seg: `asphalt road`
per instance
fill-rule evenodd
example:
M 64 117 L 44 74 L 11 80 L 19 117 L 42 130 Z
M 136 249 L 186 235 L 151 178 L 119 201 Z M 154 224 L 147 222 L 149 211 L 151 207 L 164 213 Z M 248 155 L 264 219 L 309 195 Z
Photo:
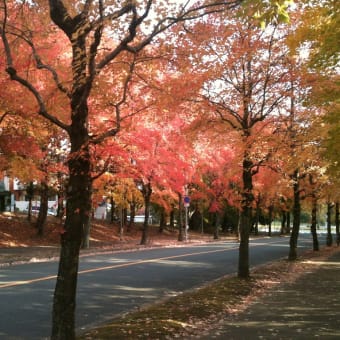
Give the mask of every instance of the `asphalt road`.
M 140 251 L 104 254 L 81 258 L 79 272 L 77 302 L 77 328 L 79 333 L 116 315 L 128 312 L 141 306 L 173 296 L 228 274 L 237 272 L 238 252 L 238 244 L 234 242 L 217 242 L 198 246 L 187 246 L 170 248 L 152 249 Z M 13 266 L 1 269 L 0 276 L 0 339 L 45 339 L 49 337 L 51 328 L 51 316 L 52 302 L 57 270 L 57 262 L 46 262 Z M 250 244 L 250 257 L 251 267 L 283 257 L 287 257 L 289 238 L 272 237 L 252 240 Z M 304 248 L 311 249 L 313 243 L 309 234 L 299 236 L 299 252 Z

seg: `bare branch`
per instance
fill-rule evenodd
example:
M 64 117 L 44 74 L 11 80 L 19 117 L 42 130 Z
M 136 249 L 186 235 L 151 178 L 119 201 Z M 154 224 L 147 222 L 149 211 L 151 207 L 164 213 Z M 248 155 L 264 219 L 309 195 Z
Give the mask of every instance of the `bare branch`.
M 222 12 L 235 7 L 239 5 L 243 0 L 216 1 L 212 3 L 186 9 L 188 2 L 183 6 L 178 16 L 170 17 L 166 17 L 160 20 L 154 27 L 151 33 L 141 41 L 134 45 L 129 45 L 134 39 L 136 35 L 137 29 L 147 17 L 153 2 L 152 0 L 148 0 L 146 8 L 143 14 L 139 18 L 137 15 L 135 5 L 130 7 L 125 14 L 130 11 L 132 12 L 132 18 L 129 27 L 129 33 L 113 51 L 107 55 L 98 63 L 97 68 L 99 71 L 103 68 L 112 60 L 124 50 L 133 53 L 137 53 L 142 50 L 145 46 L 149 45 L 154 38 L 174 25 L 181 22 L 197 19 L 212 13 Z M 108 18 L 112 19 L 116 17 L 111 16 Z
M 102 0 L 100 0 L 99 3 L 100 20 L 100 24 L 98 26 L 95 30 L 94 35 L 94 40 L 90 47 L 89 64 L 89 79 L 91 83 L 93 82 L 96 72 L 95 58 L 97 54 L 99 44 L 100 44 L 104 25 L 103 22 L 103 12 L 104 12 Z
M 23 35 L 18 35 L 14 33 L 12 33 L 12 34 L 17 36 L 23 40 L 31 47 L 34 59 L 36 63 L 37 69 L 44 69 L 50 72 L 56 84 L 58 89 L 62 92 L 66 94 L 68 98 L 71 98 L 71 94 L 69 90 L 65 87 L 63 85 L 59 79 L 59 77 L 55 69 L 51 66 L 43 63 L 36 49 L 34 44 L 31 39 L 29 39 Z
M 39 106 L 39 109 L 38 114 L 49 120 L 51 122 L 68 132 L 69 130 L 69 126 L 65 124 L 57 118 L 48 113 L 43 100 L 40 94 L 36 88 L 29 82 L 23 78 L 17 75 L 16 69 L 12 67 L 7 67 L 6 72 L 9 74 L 11 79 L 18 82 L 31 92 L 35 98 Z
M 28 81 L 17 74 L 17 70 L 14 66 L 13 61 L 10 45 L 8 41 L 6 33 L 7 15 L 7 9 L 6 2 L 4 2 L 4 13 L 5 17 L 4 18 L 2 27 L 0 29 L 1 37 L 3 42 L 5 53 L 7 66 L 6 71 L 9 75 L 11 79 L 21 84 L 32 93 L 36 100 L 38 104 L 39 108 L 38 113 L 56 125 L 65 130 L 69 132 L 69 127 L 61 121 L 54 116 L 50 115 L 47 110 L 44 101 L 39 92 L 34 86 L 33 84 Z

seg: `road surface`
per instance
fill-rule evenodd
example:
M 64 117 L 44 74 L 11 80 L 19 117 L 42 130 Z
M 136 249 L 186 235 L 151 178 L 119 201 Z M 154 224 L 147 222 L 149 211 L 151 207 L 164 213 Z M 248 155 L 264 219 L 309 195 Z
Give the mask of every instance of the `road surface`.
M 170 297 L 191 289 L 228 274 L 236 273 L 238 260 L 238 242 L 224 241 L 202 245 L 152 249 L 146 250 L 95 255 L 81 258 L 79 272 L 76 315 L 77 331 L 81 332 L 113 317 L 133 310 L 141 306 Z M 43 263 L 33 263 L 2 268 L 0 274 L 0 339 L 45 339 L 49 337 L 51 329 L 51 318 L 52 302 L 57 270 L 57 262 L 47 262 Z M 250 241 L 250 264 L 254 266 L 287 256 L 288 252 L 289 237 L 274 237 L 272 238 L 258 238 Z M 312 249 L 312 241 L 310 235 L 299 235 L 299 252 L 304 248 Z

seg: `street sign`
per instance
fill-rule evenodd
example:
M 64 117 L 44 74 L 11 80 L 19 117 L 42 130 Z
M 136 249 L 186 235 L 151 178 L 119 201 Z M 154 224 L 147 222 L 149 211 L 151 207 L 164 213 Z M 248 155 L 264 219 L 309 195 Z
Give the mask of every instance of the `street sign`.
M 184 196 L 184 207 L 189 207 L 190 205 L 190 197 L 188 196 Z

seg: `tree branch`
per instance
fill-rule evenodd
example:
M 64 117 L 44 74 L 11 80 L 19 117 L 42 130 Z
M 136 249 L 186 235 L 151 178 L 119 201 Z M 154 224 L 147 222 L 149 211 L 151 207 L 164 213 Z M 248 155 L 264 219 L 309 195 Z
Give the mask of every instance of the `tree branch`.
M 13 61 L 10 45 L 8 41 L 6 33 L 7 15 L 7 9 L 6 2 L 4 2 L 4 9 L 5 17 L 2 26 L 0 30 L 1 36 L 3 42 L 5 53 L 7 66 L 6 71 L 9 75 L 11 79 L 21 84 L 32 93 L 35 98 L 37 102 L 39 107 L 38 114 L 39 114 L 47 119 L 64 130 L 69 131 L 69 126 L 65 124 L 54 116 L 50 115 L 47 110 L 44 101 L 41 96 L 39 92 L 33 85 L 33 84 L 28 81 L 17 74 L 17 70 L 14 66 Z
M 6 111 L 0 118 L 0 126 L 1 124 L 6 117 L 8 115 L 12 112 L 9 111 Z
M 129 27 L 129 33 L 113 51 L 105 56 L 97 65 L 97 69 L 99 70 L 103 69 L 106 65 L 124 50 L 135 54 L 142 50 L 145 46 L 149 45 L 154 38 L 177 23 L 197 19 L 212 13 L 221 12 L 235 7 L 242 3 L 242 0 L 217 1 L 212 3 L 186 9 L 186 7 L 189 1 L 184 5 L 178 15 L 173 17 L 169 16 L 159 20 L 155 25 L 151 33 L 134 46 L 128 44 L 136 38 L 137 29 L 148 16 L 153 2 L 152 0 L 148 0 L 144 13 L 139 17 L 137 16 L 136 7 L 135 5 L 130 4 L 130 7 L 126 6 L 120 11 L 123 11 L 121 15 L 128 13 L 130 10 L 132 13 L 132 18 Z M 117 14 L 121 14 L 118 11 L 117 13 L 108 17 L 108 18 L 113 19 L 118 18 Z

